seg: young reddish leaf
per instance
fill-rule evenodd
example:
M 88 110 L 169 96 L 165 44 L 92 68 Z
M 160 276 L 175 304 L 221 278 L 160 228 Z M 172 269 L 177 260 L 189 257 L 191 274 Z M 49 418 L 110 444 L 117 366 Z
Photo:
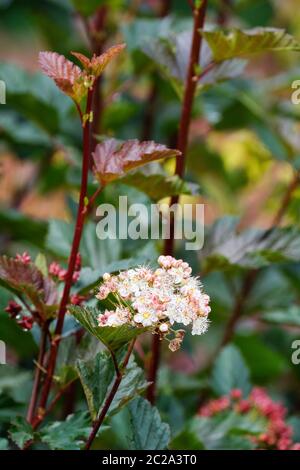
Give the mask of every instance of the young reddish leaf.
M 47 317 L 52 316 L 56 309 L 57 297 L 57 291 L 55 285 L 51 279 L 45 278 L 35 265 L 31 263 L 26 264 L 21 261 L 3 256 L 0 259 L 0 281 L 5 287 L 17 292 L 25 294 L 39 312 Z
M 83 77 L 83 73 L 79 67 L 70 61 L 66 59 L 63 55 L 60 55 L 54 52 L 39 52 L 39 63 L 44 73 L 54 80 L 58 87 L 65 93 L 74 99 L 80 99 L 83 97 L 84 91 L 81 86 L 81 91 L 78 95 L 78 86 L 80 81 Z
M 99 56 L 93 55 L 92 59 L 90 59 L 81 53 L 73 52 L 72 53 L 81 63 L 88 73 L 92 75 L 96 78 L 100 76 L 103 71 L 110 61 L 127 46 L 124 44 L 120 44 L 111 47 L 105 52 Z
M 93 56 L 91 60 L 91 63 L 92 73 L 97 77 L 101 74 L 110 61 L 123 50 L 126 46 L 126 44 L 120 44 L 110 47 L 109 49 L 99 56 Z
M 7 283 L 13 288 L 18 290 L 19 289 L 26 286 L 30 286 L 38 291 L 43 289 L 44 281 L 42 273 L 31 263 L 26 264 L 21 261 L 3 256 L 0 259 L 0 279 Z
M 123 175 L 128 171 L 155 160 L 159 160 L 165 158 L 178 157 L 181 153 L 177 150 L 169 149 L 165 146 L 151 141 L 140 142 L 136 140 L 132 140 L 122 143 L 115 139 L 108 139 L 102 143 L 98 144 L 93 155 L 95 166 L 95 173 L 97 177 L 102 184 L 105 184 Z
M 91 61 L 88 57 L 81 53 L 72 51 L 71 54 L 79 60 L 79 61 L 85 69 L 89 69 L 90 65 L 91 65 Z

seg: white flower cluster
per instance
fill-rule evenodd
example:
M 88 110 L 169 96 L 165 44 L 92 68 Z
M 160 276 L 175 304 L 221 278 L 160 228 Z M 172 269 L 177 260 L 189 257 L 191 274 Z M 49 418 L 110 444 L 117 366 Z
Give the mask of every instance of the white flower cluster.
M 158 260 L 159 268 L 154 271 L 146 267 L 141 267 L 124 271 L 117 275 L 104 274 L 103 282 L 96 297 L 100 300 L 104 300 L 111 294 L 114 309 L 105 311 L 98 319 L 100 326 L 119 326 L 125 324 L 129 324 L 139 327 L 146 327 L 164 337 L 171 333 L 175 334 L 169 346 L 172 351 L 179 348 L 184 336 L 184 330 L 175 330 L 171 327 L 176 323 L 186 326 L 192 323 L 192 335 L 200 335 L 206 332 L 209 323 L 208 316 L 210 312 L 209 301 L 209 296 L 203 293 L 199 279 L 190 275 L 192 271 L 188 263 L 169 256 L 160 256 Z

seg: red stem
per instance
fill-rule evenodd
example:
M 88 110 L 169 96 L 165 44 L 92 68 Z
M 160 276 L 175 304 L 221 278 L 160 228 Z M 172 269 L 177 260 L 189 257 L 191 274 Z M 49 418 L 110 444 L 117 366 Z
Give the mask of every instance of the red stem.
M 91 432 L 84 449 L 89 450 L 106 416 L 112 402 L 117 392 L 122 380 L 124 371 L 126 368 L 130 357 L 134 347 L 135 341 L 134 339 L 130 344 L 124 360 L 120 371 L 115 362 L 115 358 L 113 354 L 112 355 L 113 360 L 115 365 L 116 373 L 116 377 L 111 390 L 107 397 L 101 412 L 99 416 L 95 421 Z
M 182 178 L 184 174 L 186 158 L 186 154 L 191 117 L 193 104 L 197 83 L 194 79 L 195 73 L 195 67 L 199 62 L 199 58 L 202 42 L 202 37 L 198 30 L 203 28 L 204 24 L 208 0 L 204 0 L 199 8 L 194 8 L 194 23 L 192 37 L 192 43 L 185 87 L 183 103 L 179 127 L 177 143 L 177 149 L 181 151 L 181 156 L 177 157 L 175 174 Z M 159 364 L 160 348 L 160 342 L 159 335 L 154 335 L 152 343 L 152 355 L 149 370 L 148 379 L 151 384 L 148 389 L 147 398 L 153 404 L 155 400 L 157 372 Z M 170 224 L 170 237 L 165 241 L 164 254 L 168 255 L 172 255 L 174 250 L 174 218 L 172 217 Z M 179 202 L 179 196 L 173 196 L 170 202 L 170 206 Z
M 77 217 L 72 245 L 68 266 L 64 288 L 58 314 L 58 318 L 54 335 L 51 346 L 46 379 L 43 387 L 39 406 L 38 415 L 34 420 L 32 424 L 36 425 L 37 422 L 41 422 L 45 409 L 53 380 L 59 344 L 64 322 L 70 292 L 72 285 L 72 281 L 75 268 L 76 260 L 79 249 L 83 228 L 86 211 L 85 203 L 85 199 L 87 195 L 87 189 L 90 153 L 90 134 L 91 124 L 88 118 L 83 128 L 83 153 L 82 172 L 81 185 Z M 88 91 L 86 110 L 86 115 L 90 116 L 92 104 L 93 88 Z

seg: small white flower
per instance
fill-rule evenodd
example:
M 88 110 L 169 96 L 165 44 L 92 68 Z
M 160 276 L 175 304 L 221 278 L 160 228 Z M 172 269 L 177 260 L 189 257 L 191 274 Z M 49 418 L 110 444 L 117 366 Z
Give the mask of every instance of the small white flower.
M 168 331 L 169 329 L 169 327 L 167 323 L 163 323 L 159 326 L 159 330 L 164 333 Z
M 193 321 L 192 331 L 192 335 L 200 335 L 204 334 L 207 330 L 210 322 L 209 321 L 206 317 L 200 317 Z

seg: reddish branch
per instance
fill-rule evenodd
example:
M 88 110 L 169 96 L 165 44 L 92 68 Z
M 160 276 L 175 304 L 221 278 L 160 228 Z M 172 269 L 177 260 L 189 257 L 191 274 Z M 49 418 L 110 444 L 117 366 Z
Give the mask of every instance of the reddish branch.
M 89 450 L 109 410 L 111 404 L 118 390 L 122 380 L 124 372 L 126 368 L 135 344 L 135 339 L 130 344 L 121 368 L 119 368 L 115 357 L 113 353 L 112 356 L 116 372 L 116 377 L 110 392 L 107 397 L 101 412 L 98 418 L 94 422 L 92 430 L 88 439 L 85 446 L 85 450 Z
M 64 288 L 58 314 L 58 318 L 54 336 L 52 340 L 46 378 L 42 389 L 41 398 L 39 405 L 38 414 L 31 422 L 35 425 L 42 421 L 51 387 L 54 373 L 59 345 L 69 298 L 76 261 L 77 256 L 81 239 L 86 211 L 85 201 L 87 196 L 87 189 L 89 165 L 90 153 L 90 135 L 91 123 L 88 118 L 83 127 L 83 150 L 82 173 L 80 194 L 75 229 L 68 266 Z M 91 88 L 88 93 L 86 109 L 86 115 L 90 116 L 92 104 L 93 92 Z
M 207 0 L 203 0 L 200 8 L 194 8 L 194 23 L 193 28 L 191 49 L 185 87 L 181 116 L 179 125 L 179 129 L 177 143 L 177 148 L 182 154 L 176 159 L 176 168 L 175 173 L 180 177 L 184 176 L 188 138 L 192 112 L 193 104 L 197 83 L 194 79 L 196 72 L 195 68 L 199 61 L 202 42 L 202 37 L 198 30 L 203 28 L 205 20 L 207 5 Z M 148 390 L 147 398 L 152 404 L 155 400 L 156 384 L 157 373 L 159 362 L 160 350 L 159 335 L 154 335 L 152 343 L 152 356 L 150 362 L 148 379 L 151 384 Z M 164 253 L 172 256 L 174 247 L 174 218 L 171 218 L 170 237 L 166 241 L 164 249 Z M 170 203 L 170 207 L 174 204 L 178 203 L 179 196 L 172 196 Z
M 250 270 L 247 274 L 244 280 L 240 293 L 237 298 L 235 304 L 233 311 L 226 328 L 221 344 L 222 347 L 229 343 L 233 337 L 236 325 L 240 319 L 243 314 L 247 300 L 249 296 L 252 291 L 254 285 L 257 278 L 258 272 L 257 270 Z M 284 216 L 288 208 L 295 190 L 296 190 L 300 182 L 300 172 L 298 170 L 294 176 L 285 193 L 279 208 L 270 227 L 278 227 L 281 223 Z
M 106 6 L 99 7 L 94 16 L 89 22 L 86 18 L 82 18 L 89 41 L 92 54 L 99 56 L 102 54 L 105 40 L 105 36 L 104 29 L 108 12 L 108 7 Z M 95 135 L 100 132 L 101 122 L 103 110 L 102 81 L 102 76 L 100 76 L 95 83 L 95 90 L 92 103 L 93 120 L 90 138 L 90 147 L 93 152 L 97 142 Z

